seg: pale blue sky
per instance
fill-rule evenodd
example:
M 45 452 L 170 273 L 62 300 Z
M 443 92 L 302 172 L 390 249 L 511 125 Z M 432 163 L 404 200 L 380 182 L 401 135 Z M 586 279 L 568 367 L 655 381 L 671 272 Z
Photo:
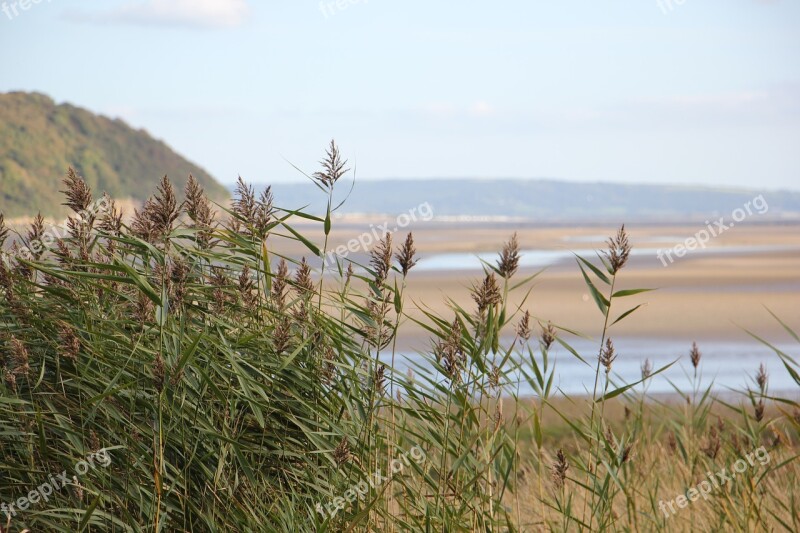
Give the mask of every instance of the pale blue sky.
M 364 178 L 401 177 L 548 177 L 578 180 L 684 183 L 800 189 L 800 2 L 787 0 L 683 0 L 630 0 L 626 1 L 524 0 L 340 0 L 345 9 L 321 10 L 319 0 L 44 0 L 14 14 L 7 0 L 10 16 L 0 11 L 0 90 L 35 90 L 145 128 L 228 184 L 239 175 L 256 182 L 303 180 L 283 158 L 312 171 L 328 140 L 334 136 Z

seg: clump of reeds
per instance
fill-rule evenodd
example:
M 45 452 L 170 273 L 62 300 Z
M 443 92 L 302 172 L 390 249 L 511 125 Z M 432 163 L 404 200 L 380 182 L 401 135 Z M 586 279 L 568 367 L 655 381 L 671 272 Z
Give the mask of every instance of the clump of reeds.
M 567 343 L 573 332 L 511 304 L 510 295 L 533 278 L 510 280 L 523 270 L 516 233 L 471 288 L 472 308 L 452 305 L 447 319 L 428 311 L 406 311 L 403 291 L 419 258 L 411 233 L 395 248 L 388 233 L 372 249 L 366 266 L 349 262 L 328 275 L 312 267 L 327 249 L 334 189 L 349 169 L 333 141 L 313 179 L 329 198 L 325 216 L 302 213 L 304 219 L 320 223 L 322 247 L 292 226 L 298 211 L 279 208 L 269 189 L 259 195 L 240 178 L 232 205 L 213 205 L 190 175 L 181 201 L 166 176 L 128 225 L 113 203 L 96 220 L 76 218 L 68 235 L 26 259 L 0 260 L 0 461 L 7 475 L 0 479 L 0 501 L 15 501 L 49 473 L 70 470 L 86 454 L 108 449 L 110 464 L 91 470 L 33 512 L 17 514 L 13 525 L 21 530 L 306 531 L 372 531 L 675 530 L 726 526 L 739 530 L 800 523 L 796 505 L 798 472 L 792 460 L 800 423 L 799 405 L 783 398 L 795 410 L 780 418 L 770 406 L 766 366 L 759 367 L 750 407 L 723 404 L 743 421 L 708 424 L 713 398 L 699 387 L 701 356 L 695 343 L 689 355 L 696 380 L 684 406 L 649 406 L 651 417 L 642 416 L 646 393 L 614 378 L 616 351 L 608 330 L 641 306 L 621 303 L 645 290 L 616 288 L 632 249 L 624 226 L 612 237 L 597 264 L 579 257 L 578 266 L 603 320 L 599 350 L 584 359 Z M 707 472 L 764 442 L 781 470 L 754 469 L 702 511 L 664 521 L 657 507 L 657 497 L 673 497 Z M 596 366 L 596 386 L 585 399 L 562 397 L 551 354 L 559 350 Z M 396 343 L 403 322 L 416 322 L 434 337 L 412 373 L 395 367 Z M 97 196 L 72 169 L 66 177 L 65 203 L 77 214 Z M 0 213 L 0 245 L 13 254 L 45 235 L 45 221 L 38 216 L 19 242 L 13 241 Z M 280 253 L 283 240 L 306 251 L 294 258 Z M 642 383 L 659 376 L 648 360 L 641 368 Z M 781 362 L 794 370 L 796 363 L 780 351 Z M 536 393 L 533 399 L 523 398 L 522 384 Z M 792 435 L 779 421 L 799 426 Z M 354 487 L 367 487 L 363 498 L 355 496 Z

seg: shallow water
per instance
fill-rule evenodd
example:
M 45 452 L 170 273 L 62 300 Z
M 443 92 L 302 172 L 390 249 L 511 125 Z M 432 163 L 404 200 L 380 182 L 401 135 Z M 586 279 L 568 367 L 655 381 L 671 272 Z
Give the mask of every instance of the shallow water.
M 481 270 L 484 261 L 494 265 L 498 256 L 496 252 L 479 253 L 462 253 L 445 253 L 422 256 L 414 271 L 450 271 Z M 520 267 L 540 268 L 557 264 L 574 258 L 574 253 L 587 259 L 592 260 L 596 258 L 596 249 L 554 250 L 528 249 L 521 250 Z M 735 246 L 699 248 L 688 252 L 683 258 L 678 258 L 673 255 L 676 261 L 694 256 L 700 256 L 736 254 L 753 254 L 786 251 L 800 251 L 799 247 L 778 245 L 766 245 L 762 246 Z M 633 248 L 631 255 L 645 259 L 654 266 L 663 266 L 658 257 L 659 250 L 665 250 L 670 248 L 669 244 L 676 244 L 673 240 L 662 248 Z
M 800 397 L 800 387 L 793 380 L 777 355 L 767 347 L 756 342 L 740 342 L 710 341 L 697 343 L 702 355 L 699 375 L 701 390 L 711 385 L 714 391 L 723 392 L 743 390 L 747 387 L 755 388 L 754 378 L 760 363 L 764 363 L 769 374 L 769 390 L 773 393 L 781 392 L 795 398 Z M 650 359 L 654 371 L 676 360 L 675 364 L 662 373 L 654 376 L 647 383 L 648 394 L 675 393 L 672 383 L 685 393 L 691 392 L 691 377 L 694 371 L 689 358 L 691 343 L 669 339 L 615 338 L 614 343 L 617 355 L 612 367 L 612 379 L 618 386 L 639 381 L 641 377 L 641 365 L 646 359 Z M 591 393 L 594 382 L 594 373 L 599 343 L 580 339 L 568 342 L 592 367 L 587 366 L 556 342 L 550 350 L 549 363 L 554 369 L 553 391 L 560 390 L 570 395 Z M 403 354 L 396 359 L 397 372 L 405 373 L 409 367 L 425 363 L 419 355 Z M 800 361 L 800 344 L 776 344 L 777 348 Z M 535 395 L 533 390 L 524 380 L 520 385 L 520 394 L 524 396 Z M 541 355 L 537 350 L 536 359 L 541 367 Z M 641 391 L 644 385 L 638 385 L 634 390 Z

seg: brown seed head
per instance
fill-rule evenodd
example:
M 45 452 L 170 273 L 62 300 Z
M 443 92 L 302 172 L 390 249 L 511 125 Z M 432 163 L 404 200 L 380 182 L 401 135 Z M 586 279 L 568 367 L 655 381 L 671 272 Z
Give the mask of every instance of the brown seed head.
M 338 148 L 334 140 L 331 140 L 329 147 L 326 152 L 326 158 L 321 161 L 322 170 L 314 173 L 313 178 L 326 189 L 330 190 L 334 185 L 349 169 L 345 168 L 347 161 L 342 159 Z
M 350 450 L 349 445 L 345 437 L 333 451 L 333 457 L 337 465 L 340 466 L 345 463 L 349 461 L 352 457 Z
M 104 194 L 105 203 L 108 207 L 103 212 L 100 218 L 99 229 L 109 234 L 116 236 L 120 236 L 122 225 L 122 212 L 118 208 L 114 200 L 106 195 Z
M 499 367 L 492 365 L 492 368 L 489 374 L 489 384 L 490 388 L 494 389 L 498 389 L 500 385 L 501 374 L 501 370 Z
M 716 426 L 712 425 L 709 429 L 709 434 L 705 439 L 701 449 L 709 458 L 714 459 L 716 458 L 721 448 L 721 441 Z
M 395 255 L 404 277 L 407 276 L 408 273 L 417 263 L 419 259 L 415 259 L 416 251 L 414 245 L 413 234 L 409 232 L 403 244 Z
M 30 373 L 29 354 L 26 348 L 22 342 L 14 337 L 11 337 L 10 341 L 11 363 L 11 372 L 17 376 L 26 376 Z
M 291 338 L 291 325 L 288 318 L 281 318 L 275 326 L 272 339 L 274 348 L 277 355 L 280 355 L 285 352 L 289 345 Z
M 386 232 L 384 236 L 373 249 L 370 254 L 370 264 L 373 269 L 375 284 L 379 287 L 383 285 L 387 279 L 391 269 L 392 251 L 392 233 Z
M 675 436 L 673 432 L 669 432 L 671 433 L 668 433 L 668 445 L 670 449 L 673 453 L 677 451 L 678 444 Z
M 375 373 L 373 379 L 375 390 L 378 396 L 382 396 L 384 394 L 385 384 L 385 374 L 386 366 L 383 364 L 378 364 L 375 370 Z
M 44 219 L 40 213 L 38 213 L 26 235 L 24 242 L 34 259 L 38 260 L 44 254 L 44 249 L 42 241 L 42 237 L 44 236 Z
M 214 266 L 211 270 L 210 284 L 213 288 L 213 302 L 215 312 L 220 312 L 224 310 L 226 305 L 230 299 L 225 289 L 228 283 L 224 268 Z
M 169 273 L 169 291 L 170 297 L 175 303 L 176 308 L 182 304 L 186 293 L 186 285 L 190 272 L 190 268 L 188 264 L 185 260 L 179 258 L 172 261 Z
M 314 292 L 315 286 L 311 277 L 311 269 L 306 261 L 305 257 L 303 257 L 296 273 L 294 282 L 296 291 L 302 296 L 310 296 L 310 294 Z
M 345 274 L 345 284 L 349 286 L 352 277 L 354 273 L 354 269 L 353 268 L 352 263 L 348 263 L 348 267 Z
M 603 252 L 610 266 L 610 272 L 614 275 L 626 265 L 630 254 L 631 247 L 628 241 L 628 235 L 623 224 L 615 236 L 611 238 L 607 241 L 608 245 L 608 250 Z
M 488 273 L 481 284 L 477 286 L 473 286 L 472 293 L 472 297 L 478 307 L 478 313 L 482 316 L 485 311 L 491 306 L 499 304 L 502 299 L 501 291 L 494 273 Z
M 239 176 L 237 182 L 235 192 L 235 198 L 232 204 L 232 211 L 247 225 L 251 227 L 255 225 L 256 217 L 257 204 L 254 191 L 252 186 L 245 183 L 243 179 Z
M 279 310 L 284 308 L 286 303 L 286 293 L 288 273 L 288 266 L 285 260 L 281 258 L 279 265 L 272 284 L 272 299 L 274 303 Z
M 569 466 L 567 459 L 562 449 L 559 449 L 556 457 L 556 461 L 553 465 L 551 475 L 557 489 L 561 489 L 565 485 L 566 476 Z
M 67 201 L 63 205 L 67 206 L 76 213 L 79 213 L 86 210 L 92 202 L 92 195 L 91 190 L 82 178 L 70 167 L 68 170 L 67 177 L 63 180 L 66 190 L 60 191 L 66 195 Z
M 443 365 L 446 375 L 454 382 L 460 382 L 461 375 L 461 371 L 466 360 L 466 356 L 462 348 L 462 329 L 458 320 L 455 318 L 446 337 L 438 341 L 434 348 L 434 352 L 437 358 Z
M 756 381 L 759 387 L 760 391 L 762 395 L 766 393 L 766 391 L 768 380 L 768 374 L 765 367 L 763 363 L 762 363 L 759 368 L 758 372 L 756 376 Z
M 260 194 L 256 207 L 254 219 L 254 229 L 256 236 L 260 239 L 264 239 L 266 238 L 269 225 L 272 219 L 273 211 L 273 202 L 274 200 L 270 185 Z
M 500 274 L 503 278 L 508 279 L 512 277 L 516 272 L 518 268 L 520 258 L 518 241 L 517 240 L 517 235 L 515 232 L 508 242 L 504 244 L 503 249 L 497 262 L 497 267 Z
M 255 284 L 248 266 L 244 265 L 238 279 L 238 290 L 244 307 L 251 311 L 256 308 L 258 297 L 255 291 Z
M 557 331 L 550 321 L 546 327 L 540 325 L 542 328 L 542 333 L 540 339 L 540 341 L 545 350 L 549 350 L 550 348 L 557 338 Z
M 690 352 L 690 356 L 691 362 L 694 368 L 697 368 L 701 359 L 701 353 L 699 350 L 696 342 L 693 342 L 692 348 Z
M 152 372 L 153 384 L 158 393 L 162 392 L 164 387 L 166 375 L 166 367 L 162 356 L 158 353 L 154 361 Z
M 765 410 L 765 404 L 763 399 L 760 399 L 755 406 L 754 411 L 756 421 L 760 422 L 763 419 Z
M 71 326 L 63 322 L 59 330 L 59 338 L 62 352 L 59 355 L 74 362 L 77 362 L 80 349 L 80 341 Z
M 5 224 L 4 215 L 0 212 L 0 254 L 2 251 L 8 236 L 9 230 Z
M 207 249 L 210 247 L 211 235 L 211 231 L 213 227 L 216 214 L 212 209 L 210 202 L 203 189 L 193 176 L 190 174 L 185 189 L 185 193 L 186 199 L 184 205 L 187 214 L 194 224 L 194 228 L 198 230 L 196 237 L 198 245 L 202 249 Z
M 135 209 L 132 227 L 135 234 L 141 238 L 150 241 L 161 239 L 172 231 L 174 222 L 180 214 L 181 207 L 178 203 L 174 188 L 166 175 L 162 178 L 157 190 L 157 194 L 146 201 L 141 212 Z
M 518 336 L 526 341 L 529 341 L 532 331 L 530 323 L 530 312 L 526 310 L 517 326 L 516 332 Z
M 607 375 L 610 371 L 613 363 L 617 356 L 611 338 L 606 339 L 605 347 L 601 351 L 600 358 L 600 362 L 605 369 Z
M 650 377 L 652 373 L 652 365 L 649 359 L 646 359 L 644 363 L 642 363 L 641 368 L 641 374 L 642 380 L 644 380 Z

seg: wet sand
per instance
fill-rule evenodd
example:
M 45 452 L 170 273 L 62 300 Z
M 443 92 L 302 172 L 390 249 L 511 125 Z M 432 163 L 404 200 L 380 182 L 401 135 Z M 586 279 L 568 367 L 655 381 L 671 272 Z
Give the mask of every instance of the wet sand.
M 644 304 L 640 309 L 612 328 L 615 336 L 691 341 L 696 340 L 752 341 L 742 327 L 767 338 L 785 341 L 790 337 L 767 312 L 765 306 L 800 331 L 800 224 L 743 224 L 711 239 L 706 248 L 692 251 L 665 267 L 655 253 L 694 235 L 705 226 L 700 223 L 688 225 L 628 225 L 631 243 L 638 252 L 619 275 L 616 289 L 658 288 L 652 292 L 615 300 L 612 313 L 615 317 L 635 305 Z M 495 252 L 515 230 L 522 250 L 585 251 L 605 248 L 601 236 L 611 236 L 617 229 L 611 226 L 583 227 L 544 227 L 521 223 L 458 222 L 414 224 L 409 229 L 413 230 L 417 249 L 423 259 L 451 252 Z M 511 300 L 538 318 L 595 337 L 602 331 L 603 318 L 589 294 L 574 258 L 560 260 L 548 266 L 530 284 L 533 288 L 523 306 L 524 291 L 517 289 Z M 481 278 L 481 265 L 476 257 L 467 264 L 447 271 L 431 271 L 421 267 L 409 275 L 406 297 L 410 300 L 405 309 L 417 318 L 425 308 L 448 317 L 447 299 L 472 309 L 469 287 Z M 401 328 L 400 345 L 409 350 L 427 345 L 428 334 L 409 321 Z M 340 221 L 328 249 L 369 230 L 367 221 L 347 224 Z M 515 277 L 518 281 L 540 268 L 522 268 Z M 395 238 L 395 243 L 405 237 L 402 230 Z M 350 257 L 364 261 L 363 255 L 356 253 Z

